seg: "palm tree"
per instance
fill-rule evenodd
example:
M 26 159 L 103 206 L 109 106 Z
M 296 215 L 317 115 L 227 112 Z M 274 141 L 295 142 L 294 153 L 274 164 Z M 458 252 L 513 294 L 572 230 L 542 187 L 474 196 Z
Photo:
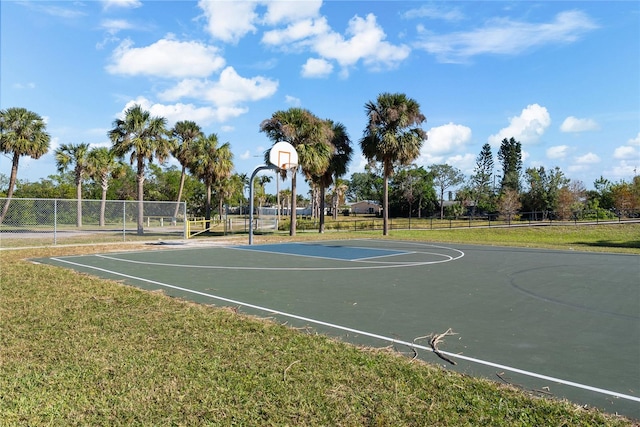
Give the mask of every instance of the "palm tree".
M 224 179 L 216 181 L 214 185 L 214 190 L 217 197 L 218 205 L 218 210 L 220 218 L 222 222 L 224 207 L 224 202 L 228 200 L 232 197 L 237 190 L 239 181 L 236 175 L 232 175 Z
M 82 227 L 82 183 L 87 171 L 88 161 L 89 144 L 84 143 L 78 144 L 63 144 L 55 150 L 55 159 L 58 170 L 61 173 L 65 172 L 71 165 L 74 165 L 74 176 L 76 187 L 77 211 L 77 227 Z
M 260 130 L 266 133 L 268 137 L 274 144 L 281 141 L 289 142 L 297 150 L 299 167 L 307 177 L 322 175 L 328 167 L 332 152 L 331 144 L 332 132 L 326 121 L 320 119 L 307 110 L 299 108 L 291 108 L 288 110 L 275 112 L 270 119 L 264 120 L 260 126 Z M 291 183 L 291 211 L 290 236 L 296 236 L 296 208 L 297 204 L 296 183 L 297 168 L 294 168 Z M 265 157 L 269 158 L 267 152 Z
M 332 215 L 334 220 L 337 220 L 338 209 L 340 205 L 344 203 L 345 194 L 347 193 L 348 189 L 348 181 L 340 178 L 337 178 L 334 183 L 332 198 Z
M 381 93 L 375 103 L 370 101 L 365 104 L 365 109 L 368 119 L 368 124 L 360 141 L 360 145 L 364 155 L 368 160 L 382 163 L 384 183 L 383 206 L 383 235 L 388 235 L 388 185 L 389 177 L 393 175 L 395 164 L 408 165 L 419 156 L 420 149 L 428 134 L 419 126 L 427 120 L 421 112 L 418 102 L 402 94 Z
M 9 205 L 13 194 L 16 181 L 19 162 L 19 158 L 26 155 L 37 160 L 48 151 L 50 142 L 50 136 L 46 131 L 46 125 L 43 119 L 39 115 L 24 108 L 18 107 L 13 107 L 4 110 L 0 110 L 0 152 L 12 155 L 12 164 L 6 201 L 0 214 L 0 224 L 2 223 L 8 211 Z
M 98 147 L 89 151 L 87 158 L 87 173 L 95 182 L 99 183 L 102 191 L 101 200 L 99 224 L 101 227 L 105 226 L 105 213 L 107 192 L 109 185 L 109 181 L 111 177 L 120 177 L 124 175 L 125 171 L 121 164 L 115 160 L 113 153 L 107 147 Z
M 266 200 L 266 197 L 265 184 L 270 183 L 272 180 L 272 176 L 262 175 L 258 178 L 257 184 L 259 188 L 259 191 L 255 192 L 258 194 L 258 213 L 261 211 L 262 205 Z
M 332 132 L 331 144 L 334 150 L 330 160 L 329 166 L 325 172 L 321 175 L 318 181 L 320 193 L 320 211 L 319 232 L 323 234 L 325 226 L 325 193 L 327 188 L 340 177 L 346 174 L 348 165 L 351 159 L 352 151 L 351 142 L 345 127 L 342 123 L 335 123 L 328 119 L 328 124 L 331 128 Z
M 201 129 L 194 121 L 180 121 L 175 124 L 171 132 L 174 139 L 174 146 L 172 150 L 173 156 L 178 160 L 182 167 L 181 176 L 176 205 L 173 217 L 173 224 L 178 214 L 181 199 L 184 186 L 186 171 L 188 165 L 190 161 L 191 153 L 191 145 L 196 138 L 202 133 Z
M 152 163 L 155 157 L 161 164 L 170 153 L 172 146 L 171 140 L 167 139 L 166 119 L 161 117 L 151 117 L 149 112 L 142 109 L 141 105 L 134 105 L 125 111 L 124 119 L 117 119 L 113 122 L 114 128 L 107 133 L 113 144 L 113 151 L 116 156 L 122 158 L 127 154 L 131 152 L 130 163 L 137 166 L 136 176 L 138 203 L 137 234 L 140 235 L 144 234 L 144 189 L 145 171 L 147 162 Z
M 202 180 L 206 187 L 206 197 L 205 212 L 206 228 L 210 228 L 211 210 L 211 201 L 212 189 L 215 184 L 230 177 L 233 169 L 233 155 L 228 142 L 218 147 L 218 136 L 214 133 L 207 136 L 202 134 L 192 142 L 192 157 L 188 167 L 192 173 Z

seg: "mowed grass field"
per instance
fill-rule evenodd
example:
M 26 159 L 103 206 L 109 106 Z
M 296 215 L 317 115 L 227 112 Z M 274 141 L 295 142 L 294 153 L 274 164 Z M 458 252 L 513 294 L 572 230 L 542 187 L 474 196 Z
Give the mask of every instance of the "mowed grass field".
M 246 316 L 233 310 L 199 305 L 56 267 L 32 264 L 29 258 L 140 249 L 141 244 L 64 247 L 0 251 L 0 426 L 44 425 L 64 426 L 71 425 L 113 426 L 124 425 L 218 425 L 455 426 L 466 425 L 515 426 L 637 426 L 637 421 L 526 393 L 518 389 L 485 380 L 472 378 L 383 349 L 361 348 L 264 319 Z M 633 253 L 640 254 L 640 225 L 634 224 L 600 226 L 420 231 L 394 230 L 388 238 L 395 239 Z M 367 233 L 299 233 L 298 239 L 382 237 L 380 231 Z M 288 236 L 256 236 L 256 242 L 291 240 Z

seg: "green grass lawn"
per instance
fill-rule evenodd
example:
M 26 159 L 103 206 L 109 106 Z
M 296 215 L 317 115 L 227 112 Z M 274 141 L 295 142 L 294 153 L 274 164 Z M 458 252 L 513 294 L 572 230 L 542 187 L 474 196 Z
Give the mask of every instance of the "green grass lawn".
M 63 426 L 72 425 L 229 425 L 458 426 L 462 425 L 513 426 L 626 426 L 635 424 L 631 420 L 551 399 L 532 396 L 520 390 L 486 380 L 476 379 L 394 353 L 390 350 L 360 348 L 322 336 L 306 333 L 263 319 L 250 317 L 231 310 L 199 305 L 59 268 L 31 263 L 24 259 L 139 248 L 134 245 L 41 248 L 0 252 L 0 426 L 45 425 Z M 484 230 L 394 231 L 389 238 L 606 251 L 640 253 L 640 226 L 636 225 L 587 227 L 539 227 L 531 229 Z M 381 232 L 325 234 L 321 238 L 381 237 Z M 284 236 L 257 236 L 256 241 L 289 239 Z M 318 234 L 301 233 L 299 239 L 318 239 Z

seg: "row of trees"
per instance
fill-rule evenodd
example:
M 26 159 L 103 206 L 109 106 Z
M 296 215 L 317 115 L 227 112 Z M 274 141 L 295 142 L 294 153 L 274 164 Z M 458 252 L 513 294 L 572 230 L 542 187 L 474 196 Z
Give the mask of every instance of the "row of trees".
M 144 182 L 154 160 L 162 163 L 171 153 L 181 163 L 182 170 L 177 200 L 180 201 L 187 170 L 206 185 L 205 218 L 210 219 L 212 191 L 216 193 L 220 204 L 234 193 L 242 179 L 232 179 L 233 159 L 229 143 L 219 145 L 216 134 L 205 135 L 193 121 L 178 122 L 172 129 L 166 129 L 166 119 L 152 116 L 137 104 L 124 112 L 124 118 L 115 120 L 108 134 L 113 146 L 106 150 L 98 149 L 90 150 L 87 144 L 71 144 L 59 146 L 55 154 L 60 173 L 73 166 L 78 200 L 82 199 L 82 182 L 89 177 L 101 183 L 103 190 L 102 199 L 105 200 L 110 180 L 122 171 L 122 165 L 116 161 L 129 156 L 130 164 L 135 167 L 138 208 L 138 233 L 143 234 Z M 278 111 L 260 124 L 260 128 L 274 144 L 281 141 L 289 142 L 298 151 L 299 163 L 298 168 L 313 188 L 320 203 L 320 231 L 323 232 L 325 190 L 346 173 L 353 149 L 344 125 L 327 119 L 321 119 L 300 107 L 283 111 Z M 425 120 L 416 101 L 403 94 L 383 94 L 379 95 L 376 102 L 368 102 L 365 107 L 369 123 L 359 144 L 370 162 L 381 162 L 383 172 L 385 217 L 384 234 L 388 231 L 388 179 L 393 173 L 395 164 L 407 165 L 416 158 L 427 134 L 419 127 Z M 9 108 L 0 112 L 0 151 L 14 157 L 8 187 L 7 198 L 0 216 L 0 224 L 4 218 L 15 188 L 19 158 L 26 155 L 37 159 L 49 150 L 50 137 L 40 116 L 23 108 Z M 296 183 L 298 170 L 294 170 L 291 180 L 291 235 L 295 235 L 297 198 Z M 81 225 L 81 203 L 78 207 L 78 225 Z
M 547 169 L 543 167 L 529 168 L 522 172 L 521 144 L 513 138 L 503 140 L 498 151 L 498 158 L 501 168 L 497 172 L 490 145 L 485 143 L 477 157 L 473 173 L 467 177 L 458 169 L 446 164 L 437 164 L 426 168 L 413 166 L 397 168 L 391 183 L 391 196 L 390 207 L 392 214 L 408 216 L 426 214 L 431 215 L 438 207 L 440 218 L 445 215 L 445 192 L 455 189 L 447 199 L 457 201 L 449 206 L 448 215 L 501 213 L 506 216 L 512 216 L 518 212 L 526 212 L 530 219 L 545 220 L 550 215 L 565 219 L 582 212 L 589 211 L 601 218 L 630 215 L 636 215 L 640 209 L 640 177 L 636 176 L 631 182 L 612 182 L 602 177 L 594 182 L 595 190 L 587 191 L 582 182 L 570 180 L 558 167 Z M 369 167 L 362 173 L 353 174 L 349 183 L 348 195 L 351 200 L 370 200 L 381 201 L 383 197 L 381 172 Z
M 388 234 L 389 213 L 396 215 L 432 214 L 438 206 L 441 218 L 445 212 L 445 191 L 455 189 L 458 202 L 452 210 L 471 209 L 472 213 L 501 212 L 510 215 L 519 210 L 535 211 L 544 217 L 549 211 L 572 212 L 583 208 L 620 211 L 638 209 L 640 181 L 612 183 L 603 178 L 595 182 L 596 191 L 586 192 L 582 183 L 568 180 L 559 169 L 532 168 L 522 171 L 521 143 L 512 138 L 503 140 L 497 154 L 502 169 L 496 174 L 490 144 L 484 144 L 477 158 L 473 174 L 467 178 L 457 169 L 444 163 L 426 168 L 413 165 L 427 136 L 421 126 L 426 120 L 417 102 L 403 94 L 382 93 L 377 99 L 366 103 L 367 125 L 359 142 L 362 152 L 370 162 L 364 173 L 354 173 L 349 181 L 344 179 L 353 150 L 347 131 L 341 123 L 319 118 L 307 110 L 299 108 L 276 112 L 258 126 L 273 143 L 285 140 L 295 147 L 299 156 L 299 167 L 291 175 L 291 189 L 275 194 L 275 203 L 280 206 L 280 200 L 287 200 L 291 213 L 290 234 L 294 236 L 296 227 L 296 207 L 301 198 L 297 193 L 297 176 L 300 171 L 311 187 L 311 201 L 320 220 L 320 232 L 324 231 L 325 203 L 329 203 L 334 216 L 344 201 L 373 200 L 381 202 L 383 209 L 383 234 Z M 137 105 L 125 111 L 123 119 L 116 119 L 108 135 L 113 147 L 90 148 L 88 144 L 63 144 L 54 153 L 60 175 L 50 177 L 37 184 L 24 183 L 21 187 L 22 197 L 68 197 L 68 181 L 73 180 L 76 199 L 97 198 L 97 187 L 104 205 L 106 199 L 137 199 L 141 210 L 143 199 L 188 201 L 192 213 L 211 218 L 212 204 L 215 199 L 221 213 L 223 203 L 242 206 L 248 181 L 247 174 L 233 174 L 233 157 L 229 143 L 220 144 L 216 134 L 205 135 L 194 121 L 180 121 L 167 130 L 165 118 L 154 117 Z M 50 139 L 41 116 L 22 108 L 10 108 L 0 112 L 0 150 L 12 157 L 12 167 L 6 190 L 7 199 L 0 214 L 0 224 L 6 213 L 15 188 L 19 157 L 28 156 L 37 159 L 48 151 Z M 271 179 L 264 176 L 258 181 L 255 193 L 260 204 L 273 201 L 264 191 L 264 184 Z M 162 169 L 153 162 L 163 163 L 172 154 L 182 166 Z M 139 211 L 138 233 L 143 233 L 142 215 Z M 82 226 L 81 203 L 78 207 L 78 226 Z M 145 188 L 146 180 L 151 180 L 152 185 Z M 0 174 L 0 191 L 4 188 Z M 83 184 L 91 186 L 83 192 Z

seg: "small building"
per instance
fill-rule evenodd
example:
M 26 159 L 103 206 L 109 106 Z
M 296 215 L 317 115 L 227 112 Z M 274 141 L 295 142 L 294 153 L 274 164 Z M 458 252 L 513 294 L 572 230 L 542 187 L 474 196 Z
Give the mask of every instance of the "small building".
M 378 215 L 382 212 L 382 207 L 379 202 L 368 200 L 364 200 L 362 201 L 356 202 L 350 205 L 350 212 L 353 214 L 367 214 Z

